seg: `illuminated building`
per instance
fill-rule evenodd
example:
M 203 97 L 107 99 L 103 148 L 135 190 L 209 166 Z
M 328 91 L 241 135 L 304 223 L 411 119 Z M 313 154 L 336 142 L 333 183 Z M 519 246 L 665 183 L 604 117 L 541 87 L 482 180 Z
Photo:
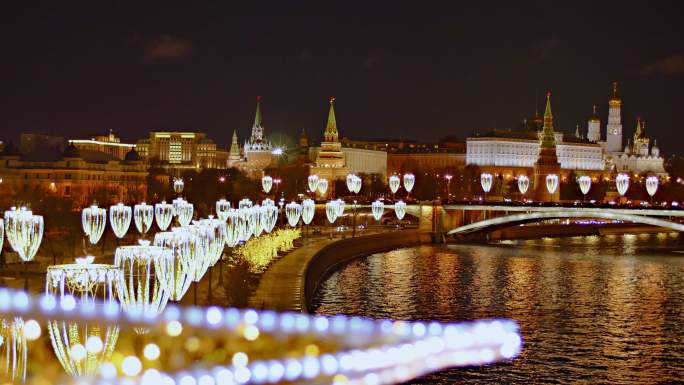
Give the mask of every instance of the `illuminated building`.
M 0 196 L 18 200 L 26 191 L 35 190 L 62 197 L 73 198 L 78 205 L 83 206 L 92 203 L 93 197 L 100 192 L 105 192 L 112 202 L 126 202 L 145 199 L 147 190 L 146 179 L 148 174 L 147 167 L 135 151 L 131 150 L 122 161 L 112 157 L 102 159 L 97 153 L 85 150 L 80 151 L 73 145 L 69 145 L 62 154 L 51 158 L 37 157 L 33 154 L 23 154 L 10 143 L 0 154 L 0 176 L 3 180 L 0 184 Z
M 148 139 L 139 140 L 136 144 L 136 149 L 141 157 L 151 163 L 176 168 L 227 168 L 228 152 L 220 149 L 219 149 L 214 141 L 206 137 L 206 134 L 194 132 L 180 132 L 170 131 L 168 132 L 151 132 Z
M 118 159 L 123 160 L 128 152 L 137 146 L 134 144 L 121 143 L 120 138 L 115 135 L 111 129 L 108 135 L 103 135 L 95 136 L 89 139 L 72 139 L 68 141 L 80 150 L 96 151 L 112 155 Z

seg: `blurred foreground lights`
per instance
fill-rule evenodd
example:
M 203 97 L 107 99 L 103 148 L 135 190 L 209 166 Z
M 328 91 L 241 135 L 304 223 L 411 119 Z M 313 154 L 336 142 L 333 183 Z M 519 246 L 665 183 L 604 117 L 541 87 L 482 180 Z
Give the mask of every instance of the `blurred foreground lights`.
M 141 362 L 137 357 L 133 356 L 128 356 L 122 360 L 121 369 L 124 374 L 128 376 L 135 376 L 139 374 L 142 370 L 142 366 Z
M 256 340 L 259 336 L 259 330 L 256 326 L 252 325 L 248 325 L 245 329 L 243 334 L 245 339 L 249 340 L 247 341 L 252 341 Z
M 178 336 L 182 333 L 183 329 L 182 324 L 179 322 L 174 320 L 167 323 L 166 328 L 166 332 L 169 336 L 173 337 L 177 337 Z
M 143 353 L 144 357 L 148 360 L 153 361 L 158 359 L 160 355 L 160 350 L 159 346 L 153 343 L 148 343 L 144 348 Z
M 33 341 L 38 339 L 41 335 L 41 328 L 38 322 L 32 319 L 26 322 L 23 329 L 24 337 L 29 341 Z
M 98 353 L 102 351 L 103 347 L 103 343 L 100 337 L 98 336 L 91 336 L 87 338 L 85 347 L 88 353 Z
M 76 344 L 71 347 L 70 352 L 71 357 L 74 361 L 78 362 L 84 359 L 87 355 L 87 351 L 85 347 L 81 344 Z
M 248 359 L 248 355 L 243 352 L 238 352 L 233 355 L 232 360 L 232 364 L 237 367 L 243 367 L 247 365 L 249 360 Z

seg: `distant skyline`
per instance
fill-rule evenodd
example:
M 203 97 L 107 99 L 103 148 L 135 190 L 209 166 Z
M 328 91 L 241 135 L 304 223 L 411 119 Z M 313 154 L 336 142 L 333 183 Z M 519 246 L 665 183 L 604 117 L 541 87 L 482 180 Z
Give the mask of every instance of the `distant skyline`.
M 221 146 L 228 148 L 235 128 L 242 143 L 251 131 L 257 94 L 262 96 L 265 134 L 285 133 L 296 139 L 303 128 L 315 144 L 321 139 L 327 115 L 328 97 L 334 94 L 340 135 L 352 139 L 397 138 L 433 141 L 446 136 L 466 137 L 476 132 L 517 127 L 538 108 L 542 112 L 545 91 L 551 90 L 556 131 L 574 132 L 577 123 L 584 133 L 593 104 L 597 104 L 604 134 L 611 83 L 618 80 L 623 101 L 623 131 L 625 139 L 632 136 L 638 115 L 646 120 L 648 133 L 666 153 L 684 153 L 678 146 L 684 122 L 684 57 L 683 28 L 676 2 L 506 2 L 486 8 L 451 3 L 381 2 L 308 3 L 262 1 L 252 9 L 239 9 L 229 3 L 177 6 L 166 2 L 163 7 L 149 3 L 102 7 L 93 3 L 53 3 L 33 8 L 17 2 L 7 6 L 0 18 L 0 42 L 4 48 L 0 68 L 0 92 L 3 109 L 0 115 L 0 140 L 14 139 L 22 132 L 40 132 L 78 138 L 113 131 L 127 141 L 143 138 L 153 130 L 189 130 L 205 132 Z

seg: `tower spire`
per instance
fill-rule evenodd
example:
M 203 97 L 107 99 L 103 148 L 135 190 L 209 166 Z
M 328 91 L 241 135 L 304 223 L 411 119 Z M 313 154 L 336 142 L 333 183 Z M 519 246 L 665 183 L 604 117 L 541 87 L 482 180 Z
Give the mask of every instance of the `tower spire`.
M 257 95 L 256 100 L 257 104 L 256 105 L 256 112 L 254 121 L 253 126 L 253 128 L 261 128 L 262 126 L 262 118 L 260 105 L 262 97 Z
M 546 109 L 545 107 L 543 128 L 541 142 L 541 147 L 555 147 L 555 138 L 553 124 L 553 116 L 551 108 L 551 100 L 550 102 L 551 93 L 549 90 L 547 93 Z
M 324 133 L 325 141 L 330 142 L 337 142 L 339 133 L 338 132 L 335 114 L 334 108 L 334 104 L 335 98 L 331 96 L 329 100 L 330 102 L 330 106 L 329 111 L 326 128 Z

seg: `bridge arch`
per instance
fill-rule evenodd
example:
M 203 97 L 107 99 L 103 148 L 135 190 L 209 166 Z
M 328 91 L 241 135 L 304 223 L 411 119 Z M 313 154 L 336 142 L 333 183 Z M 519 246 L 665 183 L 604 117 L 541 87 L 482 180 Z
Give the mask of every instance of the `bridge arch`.
M 640 215 L 594 209 L 594 210 L 565 210 L 519 213 L 497 217 L 476 222 L 454 228 L 447 232 L 447 235 L 458 235 L 475 233 L 480 232 L 490 232 L 495 230 L 520 224 L 550 219 L 579 218 L 595 218 L 624 221 L 666 228 L 676 231 L 684 232 L 684 224 L 678 223 L 663 219 Z

